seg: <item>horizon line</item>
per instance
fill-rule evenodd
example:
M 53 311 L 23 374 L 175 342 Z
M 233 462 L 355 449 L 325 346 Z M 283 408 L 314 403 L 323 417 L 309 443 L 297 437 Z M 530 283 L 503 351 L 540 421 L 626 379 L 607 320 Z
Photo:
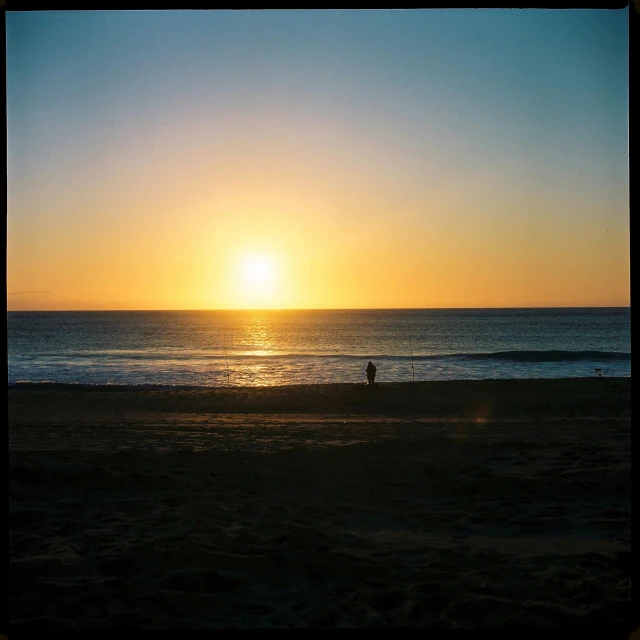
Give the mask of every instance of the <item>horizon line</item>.
M 630 304 L 626 305 L 583 305 L 561 306 L 522 306 L 506 307 L 500 306 L 478 307 L 327 307 L 321 308 L 317 307 L 257 308 L 202 308 L 168 309 L 154 308 L 122 309 L 21 309 L 11 310 L 7 309 L 7 313 L 28 313 L 101 312 L 233 312 L 250 311 L 255 312 L 278 311 L 401 311 L 444 310 L 512 310 L 521 309 L 525 310 L 536 309 L 630 309 Z

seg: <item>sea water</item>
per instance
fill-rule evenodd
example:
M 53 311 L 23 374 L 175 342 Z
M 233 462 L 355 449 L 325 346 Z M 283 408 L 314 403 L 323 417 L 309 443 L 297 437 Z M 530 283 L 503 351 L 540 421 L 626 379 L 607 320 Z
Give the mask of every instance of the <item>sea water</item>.
M 630 308 L 533 309 L 316 310 L 236 311 L 8 312 L 8 384 L 33 383 L 199 387 L 230 385 L 281 385 L 323 383 L 365 383 L 365 369 L 370 359 L 377 367 L 377 382 L 432 380 L 514 378 L 557 378 L 595 376 L 630 376 Z

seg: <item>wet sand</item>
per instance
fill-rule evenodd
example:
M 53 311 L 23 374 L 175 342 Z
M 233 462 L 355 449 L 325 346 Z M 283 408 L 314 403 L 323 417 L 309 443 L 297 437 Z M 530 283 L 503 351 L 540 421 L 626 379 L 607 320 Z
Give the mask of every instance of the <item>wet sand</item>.
M 9 390 L 11 621 L 14 626 L 189 628 L 290 627 L 617 627 L 628 634 L 635 627 L 629 613 L 630 491 L 630 379 L 566 379 L 380 384 L 373 392 L 363 385 L 328 385 L 264 388 L 158 391 L 18 387 Z

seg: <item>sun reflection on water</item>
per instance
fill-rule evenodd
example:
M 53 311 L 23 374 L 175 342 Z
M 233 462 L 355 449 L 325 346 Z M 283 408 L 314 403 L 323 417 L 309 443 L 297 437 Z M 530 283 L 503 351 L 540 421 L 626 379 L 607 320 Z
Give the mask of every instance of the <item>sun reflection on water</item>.
M 240 343 L 244 346 L 238 355 L 261 356 L 275 355 L 277 345 L 274 336 L 274 332 L 266 318 L 262 316 L 257 316 L 252 318 L 250 322 L 245 325 L 240 337 Z
M 253 356 L 260 357 L 277 355 L 277 352 L 275 352 L 270 350 L 266 350 L 262 349 L 264 350 L 243 351 L 242 355 L 247 356 Z

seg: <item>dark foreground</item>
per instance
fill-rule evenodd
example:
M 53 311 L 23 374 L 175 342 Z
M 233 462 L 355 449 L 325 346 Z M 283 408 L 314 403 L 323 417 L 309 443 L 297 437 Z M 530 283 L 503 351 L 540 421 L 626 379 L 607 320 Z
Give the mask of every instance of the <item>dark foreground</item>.
M 630 427 L 628 378 L 382 384 L 372 393 L 363 386 L 343 385 L 203 391 L 41 390 L 18 388 L 9 391 L 11 616 L 12 627 L 207 628 L 230 627 L 600 627 L 605 637 L 627 637 L 634 625 L 630 609 Z

